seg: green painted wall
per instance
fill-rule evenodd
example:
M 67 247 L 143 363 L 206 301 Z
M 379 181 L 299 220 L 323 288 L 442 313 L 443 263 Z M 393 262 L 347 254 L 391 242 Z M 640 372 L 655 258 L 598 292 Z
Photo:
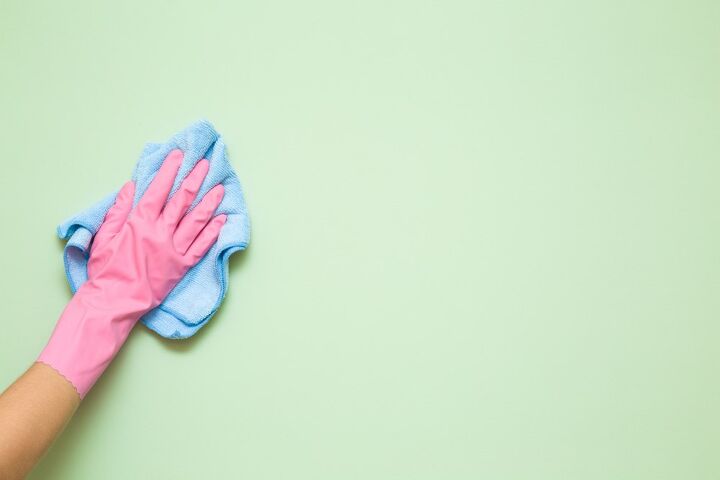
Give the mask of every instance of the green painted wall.
M 69 296 L 54 228 L 61 220 L 123 184 L 145 141 L 161 141 L 197 118 L 206 117 L 225 135 L 231 158 L 245 186 L 254 228 L 251 249 L 232 259 L 230 295 L 218 316 L 195 339 L 173 343 L 139 327 L 31 479 L 473 480 L 720 479 L 720 384 L 718 380 L 720 320 L 720 4 L 714 0 L 506 1 L 435 1 L 65 2 L 5 0 L 0 7 L 0 211 L 3 227 L 0 236 L 0 385 L 8 385 L 37 356 Z

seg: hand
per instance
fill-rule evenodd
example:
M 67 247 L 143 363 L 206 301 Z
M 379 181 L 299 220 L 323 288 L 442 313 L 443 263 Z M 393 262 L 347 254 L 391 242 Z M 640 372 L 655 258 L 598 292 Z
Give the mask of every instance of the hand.
M 72 383 L 82 399 L 114 357 L 141 316 L 160 304 L 185 273 L 201 259 L 216 241 L 226 220 L 226 215 L 213 216 L 224 195 L 223 185 L 218 185 L 209 191 L 190 213 L 186 214 L 208 172 L 209 162 L 202 159 L 187 176 L 174 196 L 165 204 L 183 159 L 182 151 L 174 150 L 169 154 L 137 206 L 132 207 L 135 190 L 134 182 L 129 182 L 123 186 L 94 238 L 88 265 L 88 281 L 80 287 L 62 314 L 50 339 L 38 360 L 52 367 Z
M 88 282 L 80 288 L 96 290 L 102 307 L 116 305 L 126 311 L 134 311 L 140 316 L 160 304 L 188 270 L 202 258 L 215 242 L 226 219 L 225 215 L 212 216 L 224 196 L 224 187 L 220 184 L 211 189 L 189 214 L 185 214 L 195 198 L 209 169 L 209 161 L 202 159 L 187 176 L 174 196 L 165 204 L 183 158 L 181 150 L 174 150 L 169 154 L 149 187 L 134 209 L 132 209 L 135 187 L 132 181 L 125 184 L 119 192 L 115 203 L 108 212 L 103 223 L 94 238 L 88 264 Z

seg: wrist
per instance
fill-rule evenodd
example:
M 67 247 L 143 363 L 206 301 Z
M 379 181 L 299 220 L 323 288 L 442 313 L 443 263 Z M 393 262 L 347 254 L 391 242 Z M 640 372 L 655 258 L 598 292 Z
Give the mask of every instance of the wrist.
M 127 338 L 132 328 L 144 312 L 138 310 L 139 305 L 122 305 L 105 301 L 105 294 L 89 281 L 79 289 L 63 311 L 47 344 L 37 360 L 50 366 L 72 383 L 81 398 L 85 396 L 113 359 Z

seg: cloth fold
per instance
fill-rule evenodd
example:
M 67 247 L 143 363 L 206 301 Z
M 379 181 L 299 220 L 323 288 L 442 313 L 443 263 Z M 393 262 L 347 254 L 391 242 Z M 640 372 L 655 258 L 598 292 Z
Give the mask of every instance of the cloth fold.
M 191 125 L 174 136 L 166 144 L 150 143 L 146 145 L 135 167 L 132 177 L 136 184 L 135 203 L 141 198 L 168 153 L 177 147 L 184 152 L 184 159 L 172 189 L 171 195 L 175 192 L 184 178 L 201 158 L 206 158 L 210 165 L 208 174 L 192 207 L 215 185 L 222 183 L 225 188 L 225 197 L 216 212 L 227 214 L 227 220 L 216 243 L 197 265 L 191 268 L 160 305 L 143 316 L 141 320 L 146 326 L 164 337 L 177 339 L 190 337 L 209 321 L 220 305 L 226 293 L 228 284 L 228 260 L 233 253 L 248 247 L 250 232 L 250 223 L 240 182 L 227 157 L 224 141 L 209 122 L 202 120 Z M 60 238 L 68 240 L 64 249 L 64 259 L 66 275 L 73 293 L 87 280 L 87 266 L 89 250 L 93 236 L 101 224 L 107 211 L 114 201 L 118 192 L 114 192 L 87 209 L 69 218 L 58 226 L 57 231 Z

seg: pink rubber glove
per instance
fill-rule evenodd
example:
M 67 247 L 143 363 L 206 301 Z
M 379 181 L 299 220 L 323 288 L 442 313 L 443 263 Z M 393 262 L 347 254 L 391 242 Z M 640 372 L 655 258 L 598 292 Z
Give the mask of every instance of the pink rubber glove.
M 128 182 L 123 186 L 93 240 L 88 265 L 88 281 L 79 288 L 63 312 L 48 343 L 37 360 L 54 368 L 74 385 L 82 399 L 115 356 L 142 315 L 159 305 L 189 269 L 201 259 L 216 241 L 226 219 L 225 215 L 213 216 L 224 195 L 223 185 L 217 185 L 208 192 L 192 211 L 185 215 L 196 196 L 208 171 L 209 163 L 204 159 L 199 161 L 167 204 L 167 199 L 183 159 L 183 152 L 174 149 L 167 157 L 147 190 L 134 209 L 132 205 L 135 191 L 134 182 Z

